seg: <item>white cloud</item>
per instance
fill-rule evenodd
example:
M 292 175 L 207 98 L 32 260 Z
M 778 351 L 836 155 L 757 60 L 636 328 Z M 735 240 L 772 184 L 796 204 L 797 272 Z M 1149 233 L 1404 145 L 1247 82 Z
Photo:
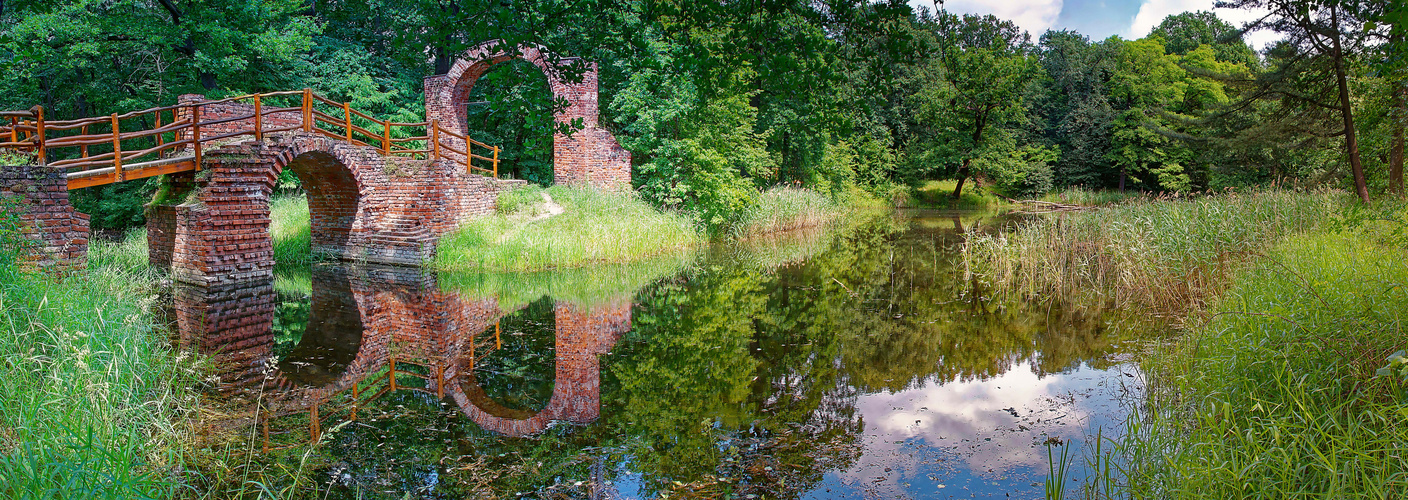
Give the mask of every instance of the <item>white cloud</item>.
M 1212 11 L 1220 18 L 1239 27 L 1262 16 L 1265 11 L 1233 9 L 1214 9 L 1215 0 L 1145 0 L 1125 36 L 1131 39 L 1136 39 L 1147 35 L 1168 16 L 1191 11 Z M 1259 51 L 1268 44 L 1280 39 L 1280 35 L 1270 30 L 1258 30 L 1246 34 L 1246 41 Z
M 1010 20 L 1029 33 L 1035 42 L 1046 30 L 1054 26 L 1063 6 L 1064 0 L 947 0 L 942 7 L 951 13 L 984 14 L 992 14 L 1001 19 Z M 910 5 L 916 8 L 924 7 L 935 11 L 935 0 L 910 0 Z

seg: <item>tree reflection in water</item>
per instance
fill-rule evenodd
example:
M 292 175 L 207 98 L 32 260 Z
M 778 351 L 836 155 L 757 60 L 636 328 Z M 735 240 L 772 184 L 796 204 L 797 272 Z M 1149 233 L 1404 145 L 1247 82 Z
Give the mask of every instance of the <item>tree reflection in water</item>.
M 294 291 L 259 283 L 230 293 L 209 290 L 177 292 L 177 315 L 187 344 L 223 355 L 226 405 L 245 408 L 229 421 L 255 427 L 263 462 L 294 460 L 315 439 L 315 476 L 332 497 L 416 494 L 435 497 L 495 494 L 652 496 L 665 490 L 704 496 L 751 493 L 783 498 L 855 487 L 857 474 L 872 469 L 881 453 L 902 453 L 880 442 L 938 443 L 937 433 L 963 428 L 920 424 L 895 427 L 882 421 L 909 418 L 916 410 L 885 395 L 948 401 L 972 387 L 1007 394 L 983 385 L 1030 373 L 1026 386 L 1062 387 L 1064 373 L 1096 373 L 1112 365 L 1111 315 L 1044 304 L 994 303 L 966 277 L 956 250 L 964 231 L 997 231 L 1002 222 L 977 215 L 874 216 L 836 228 L 798 232 L 627 266 L 522 275 L 471 274 L 438 277 L 406 269 L 316 266 L 301 309 Z M 975 477 L 987 473 L 970 461 L 966 467 L 898 459 L 909 474 Z M 997 481 L 969 481 L 994 490 L 1030 488 L 1032 463 L 1015 459 Z M 1007 414 L 988 400 L 970 411 Z M 945 387 L 958 391 L 942 397 L 932 391 Z

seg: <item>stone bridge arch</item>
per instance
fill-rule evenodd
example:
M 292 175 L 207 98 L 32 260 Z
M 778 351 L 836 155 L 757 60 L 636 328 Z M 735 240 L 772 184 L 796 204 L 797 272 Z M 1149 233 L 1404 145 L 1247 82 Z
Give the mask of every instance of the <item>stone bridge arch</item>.
M 262 143 L 250 142 L 225 146 L 208 152 L 200 171 L 169 176 L 161 194 L 147 208 L 151 265 L 171 269 L 174 279 L 199 286 L 271 277 L 274 263 L 270 233 L 270 202 L 279 174 L 288 168 L 303 180 L 309 199 L 313 250 L 351 260 L 363 260 L 375 263 L 418 266 L 433 255 L 435 240 L 455 227 L 459 212 L 447 210 L 453 201 L 435 180 L 437 171 L 450 168 L 443 163 L 379 155 L 374 149 L 347 144 L 321 135 L 296 133 L 271 136 Z
M 630 189 L 631 154 L 620 146 L 613 134 L 599 126 L 598 77 L 596 63 L 561 57 L 538 45 L 528 43 L 512 48 L 500 39 L 483 43 L 467 51 L 457 59 L 446 74 L 428 77 L 424 81 L 427 118 L 460 135 L 469 136 L 466 105 L 471 90 L 479 78 L 497 64 L 514 59 L 523 59 L 542 70 L 555 97 L 566 100 L 570 105 L 554 115 L 556 123 L 572 123 L 580 119 L 583 128 L 569 135 L 558 131 L 554 133 L 553 175 L 555 184 L 584 185 L 605 189 Z M 462 140 L 451 137 L 441 139 L 463 149 L 465 145 Z

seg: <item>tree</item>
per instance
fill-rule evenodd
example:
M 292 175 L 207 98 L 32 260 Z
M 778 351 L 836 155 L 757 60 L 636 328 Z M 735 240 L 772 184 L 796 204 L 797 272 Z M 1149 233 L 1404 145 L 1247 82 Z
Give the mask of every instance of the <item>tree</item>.
M 938 42 L 938 54 L 928 71 L 939 85 L 930 86 L 917 93 L 921 101 L 920 120 L 936 131 L 928 145 L 949 156 L 940 160 L 959 164 L 953 176 L 957 181 L 952 197 L 960 197 L 964 183 L 971 174 L 970 163 L 982 153 L 986 131 L 1022 120 L 1025 113 L 1023 101 L 1028 85 L 1040 72 L 1029 36 L 1012 22 L 1001 20 L 991 15 L 982 16 L 966 15 L 960 17 L 941 11 L 928 22 Z
M 1285 35 L 1286 39 L 1275 48 L 1280 64 L 1273 72 L 1260 79 L 1262 88 L 1258 95 L 1280 99 L 1292 106 L 1308 105 L 1332 111 L 1342 127 L 1331 134 L 1343 137 L 1343 152 L 1350 163 L 1355 193 L 1366 204 L 1370 199 L 1355 126 L 1354 104 L 1349 87 L 1349 68 L 1358 62 L 1365 50 L 1370 31 L 1376 29 L 1369 18 L 1373 13 L 1364 2 L 1356 0 L 1230 0 L 1217 2 L 1218 8 L 1263 9 L 1270 11 L 1267 15 L 1247 25 L 1244 30 L 1271 29 Z

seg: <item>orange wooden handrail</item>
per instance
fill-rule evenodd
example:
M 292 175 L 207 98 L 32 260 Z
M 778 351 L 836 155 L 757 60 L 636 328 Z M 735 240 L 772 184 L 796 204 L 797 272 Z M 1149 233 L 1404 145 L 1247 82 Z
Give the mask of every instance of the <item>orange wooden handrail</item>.
M 482 171 L 498 177 L 501 147 L 483 143 L 444 127 L 437 119 L 420 122 L 396 122 L 376 119 L 344 102 L 339 103 L 305 88 L 301 90 L 250 94 L 210 101 L 161 107 L 99 117 L 48 121 L 43 106 L 36 106 L 26 111 L 0 111 L 0 120 L 8 119 L 8 124 L 0 123 L 0 142 L 0 148 L 33 151 L 38 164 L 67 169 L 87 169 L 69 172 L 70 189 L 115 182 L 179 171 L 200 170 L 207 143 L 248 135 L 255 141 L 264 142 L 268 134 L 301 130 L 306 133 L 316 133 L 356 145 L 374 148 L 383 156 L 404 156 L 463 164 L 468 172 Z M 251 101 L 253 112 L 238 116 L 223 116 L 210 120 L 202 119 L 202 109 L 207 105 Z M 266 116 L 278 113 L 300 113 L 303 123 L 288 126 L 268 128 Z M 149 116 L 154 118 L 152 128 L 122 131 L 121 120 Z M 265 107 L 268 97 L 299 96 L 300 103 L 294 107 Z M 123 149 L 123 142 L 152 136 L 156 147 Z M 52 162 L 50 149 L 75 148 L 77 156 Z M 230 123 L 247 123 L 253 127 L 234 125 L 234 131 L 204 134 L 202 129 Z M 341 116 L 335 117 L 318 109 L 319 103 L 341 108 Z M 92 154 L 89 146 L 111 144 L 112 153 Z M 465 150 L 443 143 L 444 136 L 463 141 Z M 490 162 L 493 168 L 477 168 L 475 161 Z M 170 156 L 186 147 L 190 157 Z M 93 125 L 110 128 L 90 134 Z M 392 129 L 398 127 L 412 131 L 393 134 Z M 354 116 L 366 121 L 362 127 L 353 120 Z M 190 114 L 184 120 L 178 112 L 184 109 Z M 475 154 L 474 147 L 488 150 L 483 154 Z M 170 111 L 171 121 L 164 120 L 163 113 Z M 162 171 L 148 170 L 155 166 L 164 166 Z M 168 133 L 175 134 L 172 140 L 165 139 Z M 74 178 L 85 179 L 76 185 Z M 319 126 L 321 121 L 331 131 Z

